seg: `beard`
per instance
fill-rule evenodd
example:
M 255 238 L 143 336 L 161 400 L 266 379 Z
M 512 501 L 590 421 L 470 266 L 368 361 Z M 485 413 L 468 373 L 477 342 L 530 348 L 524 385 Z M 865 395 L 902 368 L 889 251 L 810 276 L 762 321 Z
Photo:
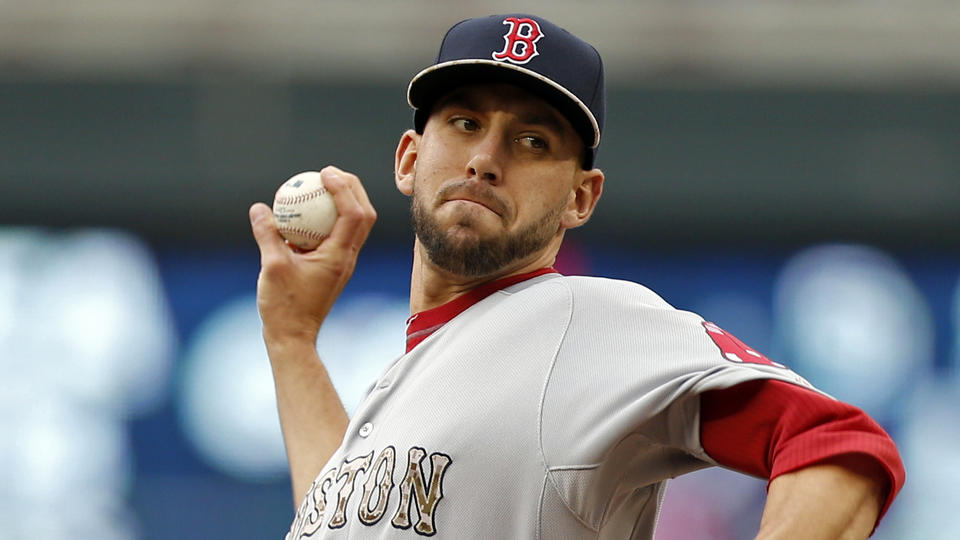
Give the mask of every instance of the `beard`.
M 431 262 L 451 274 L 469 278 L 478 278 L 492 275 L 515 262 L 521 260 L 545 247 L 555 236 L 559 227 L 559 217 L 565 205 L 561 204 L 549 209 L 538 219 L 518 231 L 487 239 L 455 237 L 455 228 L 470 226 L 474 218 L 466 216 L 448 230 L 444 230 L 414 191 L 411 200 L 411 214 L 413 227 L 416 235 L 424 247 Z

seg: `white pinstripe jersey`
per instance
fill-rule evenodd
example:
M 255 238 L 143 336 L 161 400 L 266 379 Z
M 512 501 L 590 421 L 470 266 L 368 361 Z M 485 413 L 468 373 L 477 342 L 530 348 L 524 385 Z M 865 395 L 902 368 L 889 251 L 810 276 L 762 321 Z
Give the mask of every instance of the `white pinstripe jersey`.
M 652 538 L 667 479 L 714 464 L 699 442 L 699 393 L 754 379 L 771 378 L 809 386 L 801 377 L 781 366 L 744 362 L 753 351 L 734 351 L 708 334 L 723 332 L 693 313 L 676 310 L 647 288 L 626 281 L 547 274 L 510 286 L 483 299 L 442 326 L 386 370 L 354 413 L 342 444 L 324 468 L 300 506 L 287 538 L 414 538 L 420 535 L 447 538 L 485 538 L 599 539 Z

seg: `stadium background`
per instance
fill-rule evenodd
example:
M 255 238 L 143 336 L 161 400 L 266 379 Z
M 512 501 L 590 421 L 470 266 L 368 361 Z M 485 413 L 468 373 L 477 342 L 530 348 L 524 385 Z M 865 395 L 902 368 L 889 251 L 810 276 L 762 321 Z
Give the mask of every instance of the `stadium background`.
M 0 539 L 280 538 L 293 511 L 271 381 L 253 298 L 259 259 L 245 215 L 251 201 L 269 201 L 277 184 L 295 172 L 336 164 L 361 176 L 380 215 L 355 276 L 322 333 L 319 345 L 349 410 L 385 363 L 402 351 L 411 244 L 405 200 L 392 186 L 392 155 L 398 135 L 412 120 L 403 97 L 408 76 L 430 62 L 444 28 L 468 15 L 525 10 L 540 13 L 596 44 L 606 58 L 609 88 L 607 128 L 598 161 L 609 177 L 596 218 L 571 236 L 558 264 L 562 271 L 638 280 L 678 307 L 699 312 L 834 395 L 868 409 L 897 439 L 907 464 L 907 488 L 874 538 L 955 538 L 960 532 L 960 468 L 960 254 L 960 7 L 951 2 L 637 1 L 492 2 L 480 9 L 467 2 L 255 2 L 251 0 L 148 3 L 97 0 L 78 4 L 0 1 Z M 657 538 L 749 538 L 759 522 L 764 482 L 713 469 L 674 481 Z

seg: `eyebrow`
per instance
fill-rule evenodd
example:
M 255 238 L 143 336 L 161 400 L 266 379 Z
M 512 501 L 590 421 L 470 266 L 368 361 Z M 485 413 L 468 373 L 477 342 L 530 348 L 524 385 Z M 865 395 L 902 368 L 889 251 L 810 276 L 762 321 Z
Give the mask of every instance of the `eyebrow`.
M 564 125 L 554 114 L 544 111 L 543 113 L 539 112 L 524 113 L 520 115 L 520 121 L 525 124 L 541 126 L 556 133 L 557 136 L 564 137 L 565 133 Z
M 460 88 L 449 93 L 438 100 L 432 108 L 438 111 L 450 106 L 463 107 L 469 109 L 476 110 L 480 109 L 479 102 L 467 92 L 465 88 Z
M 520 122 L 524 124 L 543 127 L 552 131 L 559 137 L 564 138 L 566 132 L 564 122 L 558 117 L 558 113 L 548 110 L 531 110 L 522 112 L 518 115 Z M 451 92 L 439 100 L 434 106 L 434 110 L 441 110 L 446 107 L 461 107 L 472 110 L 479 110 L 484 108 L 481 102 L 466 88 L 461 88 Z

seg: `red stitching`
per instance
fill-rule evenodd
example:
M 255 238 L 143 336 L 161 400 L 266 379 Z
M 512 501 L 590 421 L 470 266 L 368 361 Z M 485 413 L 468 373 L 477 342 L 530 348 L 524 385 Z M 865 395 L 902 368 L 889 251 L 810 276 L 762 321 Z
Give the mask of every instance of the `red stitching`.
M 322 239 L 328 236 L 328 234 L 323 234 L 313 231 L 301 228 L 289 227 L 284 226 L 278 228 L 278 232 L 283 233 L 291 233 L 316 239 Z
M 322 187 L 310 192 L 294 195 L 280 196 L 278 195 L 275 199 L 275 204 L 295 204 L 303 202 L 322 195 L 328 191 Z

